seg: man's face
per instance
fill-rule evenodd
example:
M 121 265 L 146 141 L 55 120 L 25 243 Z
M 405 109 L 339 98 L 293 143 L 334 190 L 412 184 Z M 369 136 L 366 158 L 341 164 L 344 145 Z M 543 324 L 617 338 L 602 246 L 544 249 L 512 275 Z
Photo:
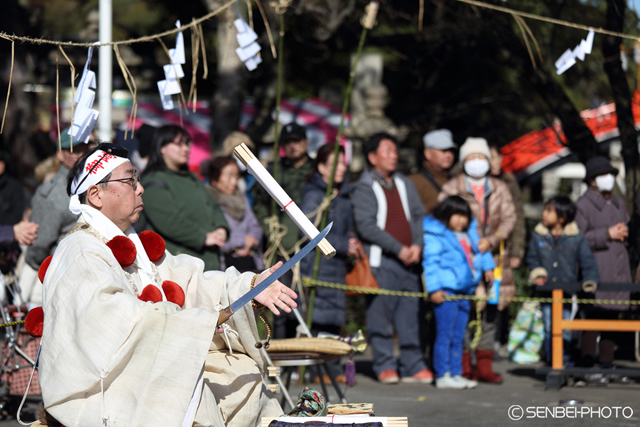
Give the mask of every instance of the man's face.
M 434 148 L 424 148 L 424 154 L 426 159 L 435 169 L 440 170 L 447 170 L 451 168 L 453 164 L 455 156 L 453 149 L 445 150 L 441 150 Z
M 135 181 L 114 181 L 116 180 L 130 178 L 136 178 L 136 174 L 135 169 L 131 163 L 127 162 L 116 168 L 112 173 L 110 180 L 116 182 L 109 182 L 106 186 L 100 185 L 98 187 L 103 205 L 100 211 L 122 230 L 126 230 L 132 224 L 138 221 L 141 212 L 143 208 L 142 196 L 144 189 L 140 183 L 135 184 Z
M 73 153 L 68 149 L 64 149 L 56 151 L 56 156 L 64 166 L 68 169 L 72 169 L 77 160 L 86 152 L 88 148 L 87 144 L 79 144 L 73 147 Z
M 396 144 L 391 140 L 382 138 L 376 151 L 369 153 L 368 158 L 375 170 L 384 176 L 389 176 L 397 169 L 398 155 Z
M 286 158 L 294 162 L 299 160 L 303 158 L 306 154 L 308 146 L 308 139 L 302 139 L 300 140 L 288 140 L 283 143 L 283 148 Z
M 5 163 L 4 160 L 0 160 L 0 176 L 3 175 L 6 169 Z

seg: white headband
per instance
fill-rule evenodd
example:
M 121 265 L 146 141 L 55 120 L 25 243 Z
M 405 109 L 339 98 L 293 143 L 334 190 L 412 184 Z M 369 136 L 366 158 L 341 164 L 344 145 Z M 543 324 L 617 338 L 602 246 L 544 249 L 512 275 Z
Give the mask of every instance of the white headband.
M 82 174 L 74 179 L 71 186 L 71 191 L 72 195 L 69 205 L 69 210 L 73 213 L 77 215 L 81 213 L 81 204 L 78 195 L 87 191 L 89 187 L 98 183 L 119 166 L 130 161 L 126 158 L 117 156 L 98 150 L 87 158 Z M 80 187 L 77 186 L 81 183 Z

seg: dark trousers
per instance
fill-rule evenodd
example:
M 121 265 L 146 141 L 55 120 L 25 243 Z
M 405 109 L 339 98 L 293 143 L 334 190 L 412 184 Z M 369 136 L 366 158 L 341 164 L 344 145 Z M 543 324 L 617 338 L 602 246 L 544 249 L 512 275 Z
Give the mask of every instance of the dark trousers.
M 378 295 L 368 297 L 367 322 L 368 337 L 374 356 L 373 367 L 374 373 L 378 375 L 385 370 L 397 370 L 401 377 L 413 375 L 426 368 L 423 351 L 421 351 L 419 322 L 424 320 L 419 318 L 419 299 L 412 297 Z M 399 260 L 382 256 L 380 268 L 372 268 L 372 272 L 376 277 L 380 288 L 389 290 L 417 292 L 422 291 L 421 279 L 418 273 L 405 267 Z M 399 360 L 393 355 L 394 343 L 394 330 L 398 339 L 400 350 L 400 356 Z
M 597 361 L 601 364 L 611 364 L 614 359 L 614 332 L 584 331 L 582 336 L 581 357 L 579 365 L 589 367 L 594 365 Z M 598 308 L 586 311 L 585 316 L 588 319 L 618 319 L 620 313 L 616 311 L 597 309 Z M 599 356 L 597 357 L 598 344 L 597 341 L 598 335 L 600 335 L 599 350 Z
M 497 305 L 493 305 L 487 304 L 481 315 L 481 332 L 482 334 L 477 347 L 479 349 L 494 351 L 494 343 L 498 321 L 498 314 Z M 468 328 L 464 344 L 464 349 L 469 350 L 475 336 L 476 326 L 474 325 Z M 470 315 L 470 322 L 475 321 L 476 319 L 476 310 L 472 308 Z

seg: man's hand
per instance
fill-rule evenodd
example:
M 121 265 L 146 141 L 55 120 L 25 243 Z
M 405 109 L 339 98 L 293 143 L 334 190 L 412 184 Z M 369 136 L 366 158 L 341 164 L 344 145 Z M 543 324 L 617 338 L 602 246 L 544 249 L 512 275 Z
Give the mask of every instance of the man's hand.
M 539 276 L 541 277 L 538 277 L 533 281 L 534 285 L 538 286 L 542 286 L 546 283 L 548 279 L 545 277 Z
M 613 226 L 608 229 L 607 233 L 610 240 L 614 240 L 625 241 L 628 236 L 628 228 L 625 224 L 621 222 Z
M 475 296 L 480 297 L 486 298 L 487 296 L 487 292 L 485 287 L 481 284 L 476 288 L 475 295 Z M 477 307 L 479 311 L 483 311 L 486 308 L 487 300 L 485 299 L 481 300 L 477 300 L 476 303 L 476 307 Z
M 407 266 L 411 264 L 413 254 L 410 248 L 404 245 L 398 255 L 398 259 L 401 261 Z
M 268 308 L 276 315 L 280 315 L 278 308 L 288 313 L 291 313 L 292 309 L 297 307 L 297 303 L 292 300 L 297 298 L 296 293 L 291 289 L 279 281 L 275 281 L 274 283 L 253 299 L 257 302 Z M 262 273 L 256 280 L 255 287 L 283 265 L 282 260 L 269 269 L 268 271 Z
M 410 250 L 412 255 L 411 260 L 411 264 L 416 264 L 421 262 L 422 252 L 422 248 L 419 246 L 414 244 L 409 247 Z
M 35 240 L 37 236 L 39 225 L 28 221 L 24 220 L 13 226 L 14 238 L 19 244 L 24 245 L 32 245 Z
M 409 247 L 403 246 L 399 254 L 398 253 L 398 258 L 403 262 L 405 266 L 409 266 L 421 262 L 421 253 L 422 249 L 417 245 L 412 245 Z
M 227 233 L 226 229 L 222 228 L 218 228 L 213 231 L 206 234 L 205 245 L 206 247 L 218 246 L 222 247 L 226 243 L 227 237 Z
M 491 247 L 491 245 L 489 241 L 486 237 L 484 237 L 480 239 L 478 243 L 478 248 L 482 254 L 488 251 Z
M 444 300 L 444 292 L 441 290 L 433 292 L 429 295 L 430 297 L 431 302 L 437 305 L 443 304 Z
M 347 255 L 356 255 L 358 252 L 358 239 L 354 237 L 352 237 L 348 239 L 348 250 Z
M 518 269 L 521 264 L 521 258 L 515 257 L 510 257 L 510 265 L 512 269 Z
M 515 286 L 511 285 L 512 286 L 500 286 L 500 293 L 499 297 L 501 298 L 497 307 L 499 311 L 502 311 L 512 303 L 512 301 L 506 301 L 501 299 L 504 298 L 511 298 L 516 296 L 516 291 Z

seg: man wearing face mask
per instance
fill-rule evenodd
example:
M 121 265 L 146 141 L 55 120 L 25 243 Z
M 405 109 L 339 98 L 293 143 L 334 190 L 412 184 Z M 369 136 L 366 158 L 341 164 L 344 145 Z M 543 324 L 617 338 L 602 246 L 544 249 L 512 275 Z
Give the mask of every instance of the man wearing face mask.
M 602 282 L 617 283 L 628 283 L 632 281 L 626 245 L 629 232 L 628 225 L 630 218 L 622 199 L 612 194 L 618 170 L 610 165 L 609 161 L 603 156 L 591 158 L 586 164 L 586 181 L 589 189 L 576 203 L 577 210 L 576 222 L 587 239 L 596 260 Z M 580 365 L 590 367 L 596 362 L 597 338 L 600 333 L 596 331 L 584 331 L 582 342 L 582 354 Z M 611 333 L 602 332 L 600 340 L 598 360 L 602 367 L 611 367 L 614 356 L 614 344 Z M 585 313 L 587 318 L 600 319 L 618 318 L 618 311 L 629 309 L 629 304 L 613 305 L 596 305 Z M 628 300 L 631 293 L 623 291 L 596 291 L 595 299 L 611 299 Z
M 439 196 L 440 201 L 450 196 L 457 195 L 462 197 L 469 205 L 478 225 L 478 233 L 481 237 L 477 248 L 483 253 L 491 250 L 496 266 L 502 267 L 502 277 L 500 285 L 500 297 L 510 297 L 515 295 L 515 284 L 509 262 L 508 249 L 501 254 L 501 241 L 507 240 L 513 231 L 516 221 L 516 213 L 510 192 L 507 186 L 502 180 L 489 176 L 491 153 L 486 139 L 469 137 L 460 148 L 460 161 L 463 165 L 464 172 L 453 178 L 444 185 Z M 494 341 L 498 320 L 498 313 L 510 304 L 506 301 L 501 301 L 496 305 L 486 305 L 486 302 L 479 302 L 482 312 L 482 336 L 476 350 L 476 368 L 474 373 L 471 366 L 470 339 L 465 340 L 465 351 L 463 355 L 463 373 L 465 377 L 496 384 L 502 383 L 503 378 L 493 372 L 492 365 L 494 350 Z M 476 291 L 476 295 L 485 297 L 493 281 L 481 282 Z

